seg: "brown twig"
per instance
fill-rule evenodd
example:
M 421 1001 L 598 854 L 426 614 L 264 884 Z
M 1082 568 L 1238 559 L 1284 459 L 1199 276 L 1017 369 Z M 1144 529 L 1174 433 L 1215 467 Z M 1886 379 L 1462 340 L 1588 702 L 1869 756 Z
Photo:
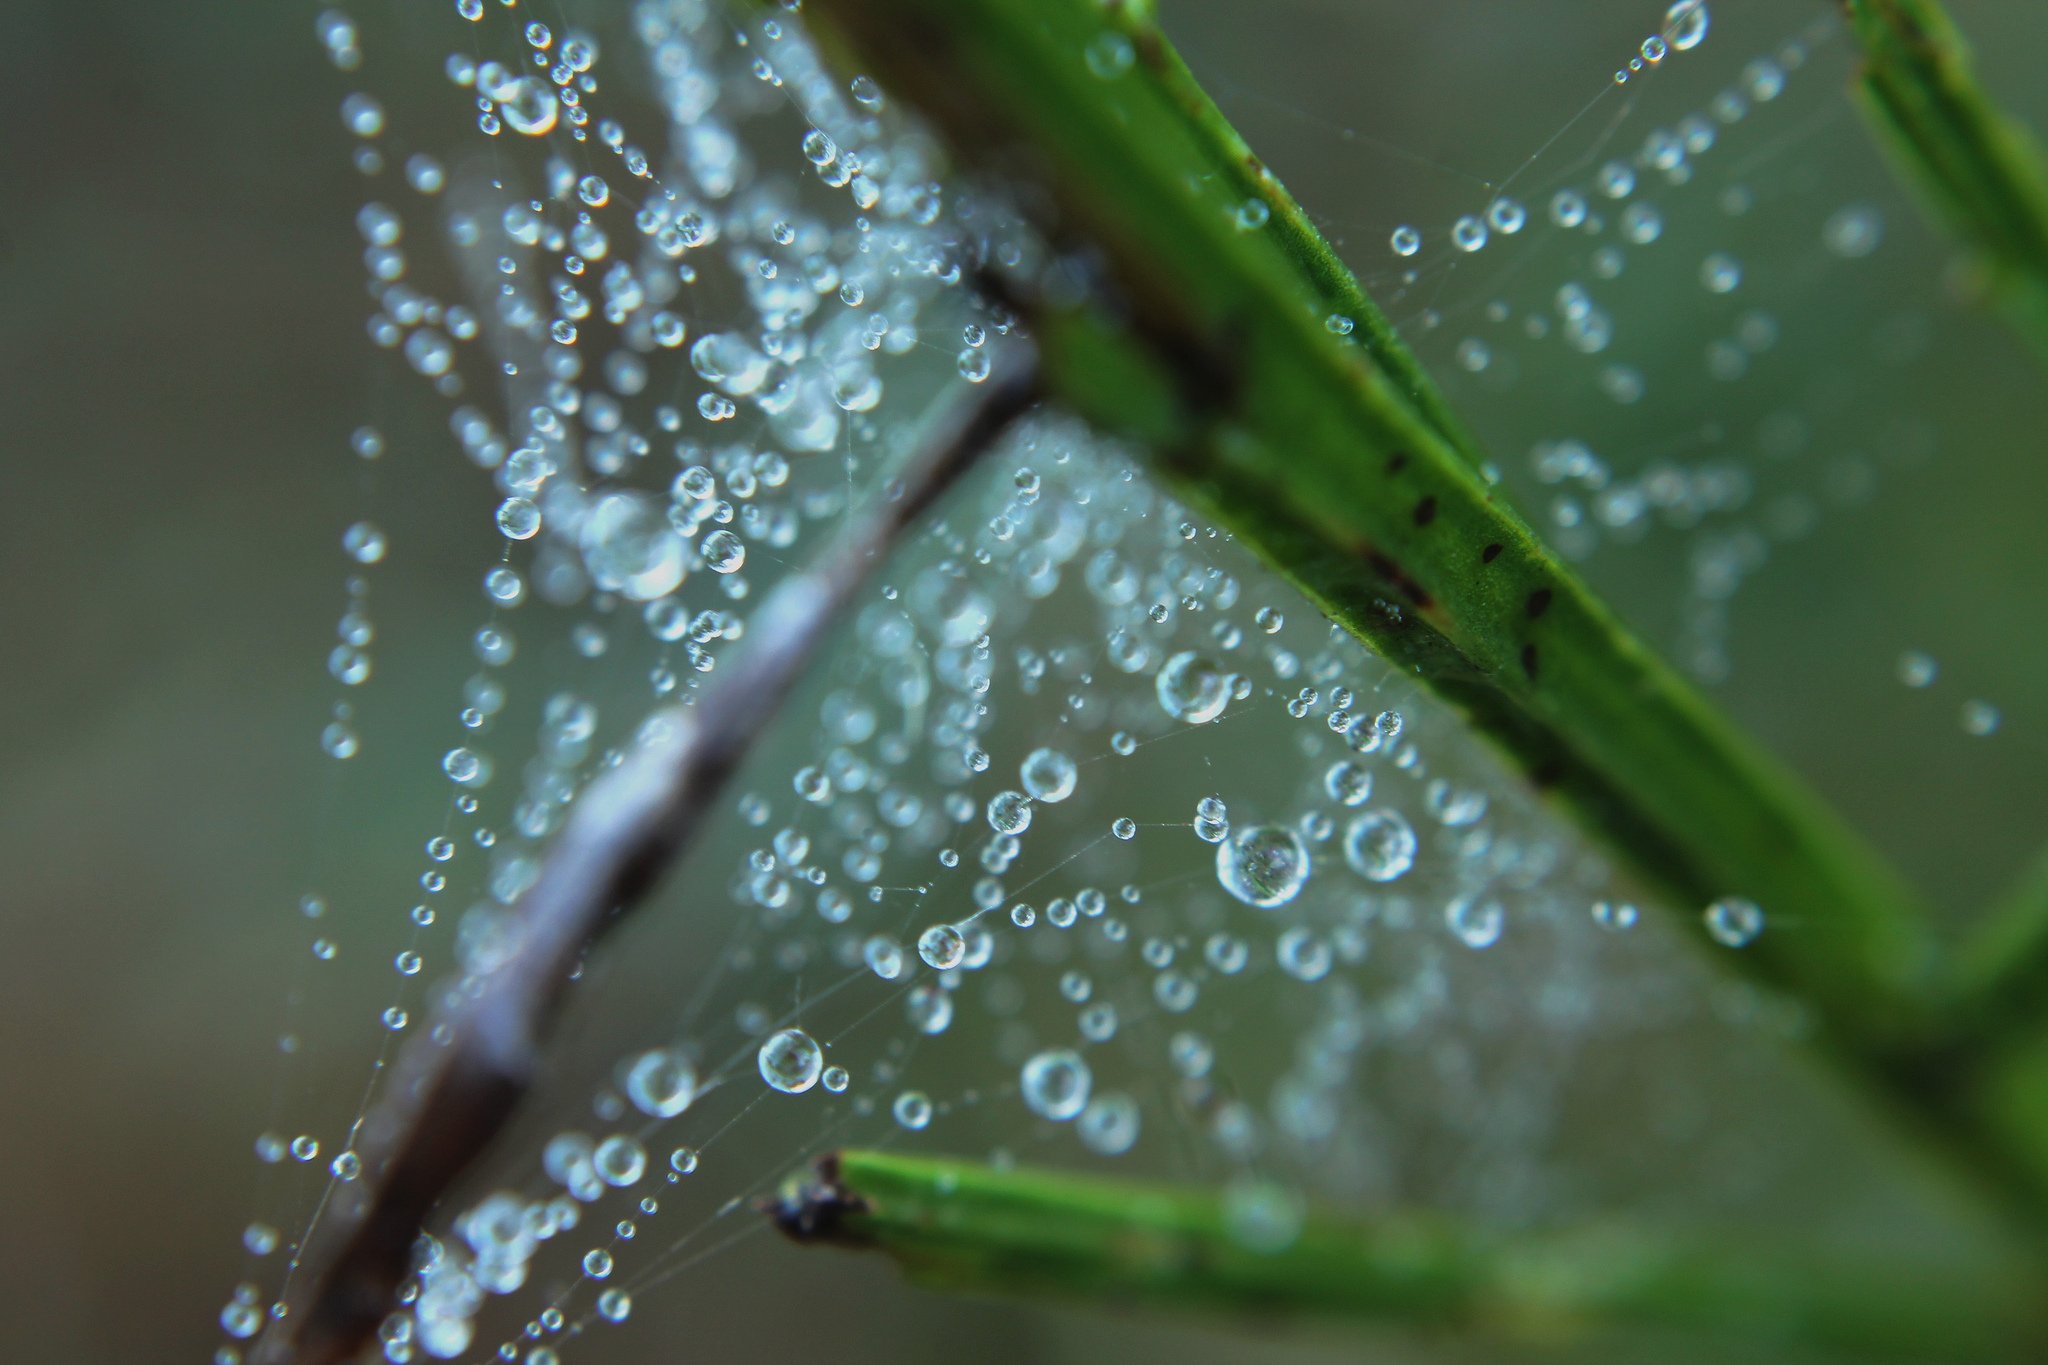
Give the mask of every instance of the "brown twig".
M 383 1096 L 357 1135 L 362 1177 L 336 1187 L 334 1201 L 299 1255 L 305 1291 L 292 1296 L 253 1357 L 257 1365 L 338 1365 L 367 1345 L 410 1269 L 415 1240 L 444 1195 L 500 1131 L 531 1084 L 542 1039 L 570 976 L 592 946 L 639 904 L 699 830 L 706 812 L 874 568 L 912 525 L 1038 396 L 1035 367 L 1018 347 L 967 408 L 944 416 L 879 505 L 855 517 L 813 563 L 781 582 L 749 619 L 746 645 L 689 706 L 660 709 L 644 723 L 636 747 L 580 797 L 535 882 L 517 902 L 518 943 L 508 958 L 488 973 L 454 984 L 426 1026 L 401 1051 Z

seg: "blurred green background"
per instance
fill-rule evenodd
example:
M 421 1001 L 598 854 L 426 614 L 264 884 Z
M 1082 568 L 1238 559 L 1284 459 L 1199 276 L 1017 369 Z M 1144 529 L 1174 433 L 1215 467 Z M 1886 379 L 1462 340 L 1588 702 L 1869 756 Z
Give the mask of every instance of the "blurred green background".
M 473 626 L 476 571 L 491 543 L 476 473 L 453 455 L 440 404 L 369 353 L 353 217 L 362 193 L 335 110 L 347 86 L 321 57 L 310 4 L 164 6 L 87 0 L 7 0 L 8 114 L 0 148 L 0 508 L 0 904 L 7 914 L 0 1019 L 10 1061 L 0 1136 L 1 1292 L 14 1360 L 204 1360 L 238 1267 L 289 964 L 304 952 L 293 902 L 313 882 L 339 902 L 402 882 L 445 797 L 429 766 L 466 661 L 446 646 Z M 1960 925 L 2048 833 L 2040 508 L 2048 503 L 2040 373 L 1998 324 L 1943 300 L 1948 251 L 1901 199 L 1847 109 L 1839 40 L 1797 107 L 1763 137 L 1750 186 L 1794 202 L 1743 227 L 1759 284 L 1783 266 L 1785 340 L 1766 360 L 1806 408 L 1855 414 L 1875 393 L 1937 434 L 1936 452 L 1777 554 L 1733 605 L 1726 704 L 1852 813 Z M 1247 135 L 1368 275 L 1387 276 L 1386 232 L 1409 220 L 1439 234 L 1475 192 L 1449 165 L 1498 179 L 1577 113 L 1662 12 L 1644 0 L 1383 0 L 1251 4 L 1167 3 L 1171 28 Z M 1193 1327 L 927 1298 L 867 1261 L 800 1256 L 760 1238 L 713 1263 L 718 1291 L 679 1288 L 692 1339 L 647 1359 L 941 1359 L 965 1339 L 986 1360 L 1355 1358 L 1348 1339 L 1205 1335 Z M 1394 306 L 1503 464 L 1522 468 L 1531 442 L 1575 432 L 1634 447 L 1726 413 L 1691 352 L 1658 350 L 1665 295 L 1623 288 L 1660 407 L 1620 415 L 1536 374 L 1508 393 L 1455 370 L 1460 320 L 1497 293 L 1557 284 L 1565 267 L 1539 260 L 1502 284 L 1487 278 L 1520 260 L 1510 245 L 1441 285 L 1442 327 L 1420 327 L 1421 295 Z M 380 656 L 397 676 L 363 700 L 366 754 L 341 778 L 313 743 L 332 692 L 321 664 L 342 599 L 339 534 L 367 499 L 397 548 L 375 583 Z M 1730 81 L 1743 62 L 1829 6 L 1715 3 L 1716 33 L 1613 143 L 1630 152 L 1648 127 Z M 444 103 L 442 2 L 361 5 L 368 61 L 361 80 L 395 109 Z M 2036 76 L 2048 10 L 1992 0 L 1957 0 L 1993 88 L 2037 127 L 2048 125 L 2048 89 Z M 1667 543 L 1592 561 L 1588 571 L 1653 639 L 1670 643 L 1684 566 Z M 1793 293 L 1818 231 L 1803 207 L 1881 202 L 1888 242 L 1868 273 L 1835 271 Z M 1901 307 L 1925 318 L 1932 340 L 1900 363 L 1870 341 Z M 368 490 L 345 437 L 365 420 L 382 425 L 392 448 Z M 1907 648 L 1932 650 L 1944 672 L 1930 695 L 1900 688 L 1893 661 Z M 534 11 L 616 34 L 618 5 L 566 0 Z M 306 1089 L 360 1084 L 360 1059 L 332 1057 L 292 1075 Z M 1999 704 L 2005 726 L 1988 740 L 1962 735 L 1956 709 L 1969 696 Z M 1672 231 L 1716 231 L 1699 192 Z M 817 1311 L 776 1312 L 798 1294 Z

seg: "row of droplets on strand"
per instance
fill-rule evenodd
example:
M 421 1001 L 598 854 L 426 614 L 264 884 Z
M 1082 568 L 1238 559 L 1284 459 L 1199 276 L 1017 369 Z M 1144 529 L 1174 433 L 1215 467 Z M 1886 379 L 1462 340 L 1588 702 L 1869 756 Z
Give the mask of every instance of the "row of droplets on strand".
M 828 751 L 790 771 L 787 796 L 747 795 L 733 814 L 765 833 L 780 806 L 810 814 L 779 826 L 728 880 L 736 940 L 753 946 L 720 965 L 737 998 L 622 1061 L 621 1080 L 591 1101 L 595 1118 L 708 1121 L 717 1092 L 843 1096 L 849 1122 L 874 1117 L 907 1134 L 982 1104 L 901 1083 L 916 1042 L 968 1034 L 957 1000 L 975 994 L 998 1025 L 1020 1012 L 1002 969 L 1035 964 L 1059 1021 L 992 1043 L 1012 1077 L 993 1092 L 1102 1157 L 1136 1149 L 1147 1111 L 1193 1128 L 1224 1163 L 1249 1174 L 1291 1150 L 1290 1182 L 1241 1181 L 1244 1236 L 1284 1242 L 1358 1099 L 1348 1083 L 1374 1028 L 1398 1037 L 1450 1016 L 1445 964 L 1527 934 L 1572 944 L 1637 923 L 1595 862 L 1577 862 L 1495 776 L 1438 773 L 1408 720 L 1429 708 L 1362 703 L 1390 684 L 1382 667 L 1284 601 L 1245 614 L 1221 544 L 1082 435 L 1045 434 L 972 529 L 935 532 L 946 554 L 900 588 L 882 587 L 859 626 L 872 696 L 837 688 L 817 704 Z M 411 283 L 403 214 L 379 197 L 359 218 L 377 305 L 370 336 L 452 403 L 491 379 L 509 395 L 502 417 L 466 401 L 450 415 L 458 445 L 493 484 L 493 519 L 505 542 L 484 579 L 490 615 L 472 642 L 480 664 L 441 769 L 457 790 L 394 966 L 408 982 L 427 965 L 413 934 L 434 924 L 433 898 L 473 893 L 451 949 L 459 973 L 486 972 L 518 932 L 510 911 L 584 777 L 607 761 L 597 705 L 566 690 L 549 697 L 504 828 L 480 823 L 512 765 L 482 743 L 506 705 L 514 612 L 559 609 L 576 656 L 595 663 L 651 643 L 653 695 L 684 692 L 744 630 L 753 572 L 836 522 L 853 490 L 819 471 L 836 450 L 856 473 L 887 419 L 879 365 L 893 359 L 907 378 L 987 378 L 987 334 L 1008 324 L 961 301 L 946 198 L 914 141 L 894 141 L 872 82 L 826 87 L 801 43 L 772 22 L 750 37 L 683 5 L 641 11 L 635 36 L 655 75 L 672 146 L 649 154 L 589 108 L 598 95 L 596 41 L 520 25 L 536 73 L 457 55 L 446 74 L 479 102 L 478 132 L 548 145 L 541 198 L 490 185 L 502 211 L 450 210 L 450 242 L 498 288 L 473 306 L 443 303 Z M 612 1191 L 638 1192 L 653 1171 L 647 1129 L 591 1137 L 571 1128 L 546 1145 L 536 1185 L 491 1196 L 434 1243 L 382 1339 L 389 1360 L 468 1351 L 480 1311 L 526 1284 L 528 1261 Z M 1007 881 L 1043 811 L 1119 803 L 1123 785 L 1085 779 L 1143 753 L 1149 763 L 1242 714 L 1280 726 L 1297 757 L 1273 792 L 1213 791 L 1172 808 L 1110 814 L 1035 878 Z M 1309 986 L 1297 1060 L 1270 1068 L 1267 1094 L 1238 1098 L 1230 1030 L 1191 1026 L 1235 984 Z M 641 1193 L 636 1210 L 579 1258 L 593 1301 L 581 1319 L 551 1303 L 498 1355 L 539 1363 L 580 1323 L 628 1316 L 619 1252 L 659 1206 Z M 761 963 L 786 976 L 836 963 L 842 1003 L 879 990 L 842 1034 L 810 1018 L 821 1001 L 788 987 L 795 1010 L 756 1001 Z M 792 85 L 808 118 L 781 178 L 750 163 L 738 127 L 784 114 Z M 1057 701 L 1003 766 L 990 752 L 998 686 Z M 360 172 L 381 177 L 389 133 L 374 99 L 354 94 L 343 105 Z M 1035 646 L 1003 614 L 1065 593 L 1087 627 Z M 713 332 L 683 300 L 714 272 L 738 284 L 745 317 Z M 1763 930 L 1762 910 L 1733 897 L 1705 911 L 1706 933 L 1740 947 Z M 827 1054 L 892 1019 L 897 1027 L 864 1077 Z M 406 185 L 432 208 L 448 187 L 438 162 L 419 152 L 404 161 Z M 231 1338 L 254 1333 L 264 1297 L 252 1278 L 222 1317 Z M 344 71 L 359 61 L 352 22 L 329 11 L 319 32 Z M 308 1132 L 258 1144 L 265 1160 L 315 1162 L 323 1148 Z M 1108 1083 L 1108 1047 L 1147 1057 L 1131 1086 Z M 672 1147 L 666 1177 L 692 1174 L 709 1140 Z M 1356 983 L 1370 961 L 1402 987 L 1368 1001 Z M 678 461 L 665 494 L 635 487 L 668 454 Z M 384 558 L 375 528 L 349 533 L 359 563 Z M 326 1166 L 332 1181 L 359 1179 L 346 1138 Z M 1154 886 L 1123 871 L 1139 855 L 1169 864 Z M 589 169 L 592 140 L 618 158 L 622 176 Z M 368 680 L 367 655 L 335 671 L 345 687 Z M 1137 1087 L 1165 1078 L 1168 1100 L 1148 1111 Z M 411 1016 L 392 1002 L 380 1022 L 396 1034 Z M 355 451 L 376 459 L 381 438 L 361 433 Z M 280 1239 L 250 1231 L 259 1262 Z M 697 400 L 657 401 L 671 381 Z

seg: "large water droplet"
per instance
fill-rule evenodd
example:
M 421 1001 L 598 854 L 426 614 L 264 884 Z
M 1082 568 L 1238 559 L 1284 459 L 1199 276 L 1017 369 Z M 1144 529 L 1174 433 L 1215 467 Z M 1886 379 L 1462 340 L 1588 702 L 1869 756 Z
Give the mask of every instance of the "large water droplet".
M 1223 888 L 1240 901 L 1258 908 L 1271 908 L 1293 900 L 1310 877 L 1311 859 L 1300 837 L 1286 827 L 1275 825 L 1245 827 L 1218 845 L 1216 862 L 1218 879 Z
M 1207 723 L 1221 714 L 1230 698 L 1228 677 L 1209 659 L 1192 651 L 1182 651 L 1170 657 L 1160 669 L 1155 680 L 1157 695 L 1161 705 L 1171 717 L 1193 724 Z
M 760 1047 L 757 1058 L 759 1073 L 771 1088 L 786 1094 L 803 1093 L 817 1082 L 823 1068 L 821 1048 L 812 1037 L 800 1029 L 788 1028 L 772 1034 Z
M 1084 1060 L 1073 1050 L 1060 1049 L 1039 1053 L 1028 1060 L 1021 1071 L 1021 1093 L 1028 1107 L 1042 1117 L 1060 1122 L 1072 1120 L 1086 1108 L 1092 1086 L 1092 1073 Z
M 1345 837 L 1344 849 L 1347 862 L 1362 875 L 1375 882 L 1387 882 L 1399 878 L 1413 866 L 1417 851 L 1417 838 L 1409 822 L 1397 812 L 1384 808 L 1367 812 L 1352 823 Z

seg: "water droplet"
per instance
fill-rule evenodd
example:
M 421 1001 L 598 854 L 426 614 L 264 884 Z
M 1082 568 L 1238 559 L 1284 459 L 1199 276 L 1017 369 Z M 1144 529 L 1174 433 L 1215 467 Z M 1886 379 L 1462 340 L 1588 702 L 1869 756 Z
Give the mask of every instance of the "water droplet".
M 758 1069 L 763 1079 L 772 1089 L 789 1094 L 803 1093 L 818 1081 L 822 1068 L 822 1049 L 812 1037 L 800 1029 L 786 1028 L 773 1034 L 761 1045 L 757 1057 Z
M 731 574 L 738 571 L 744 564 L 746 556 L 746 546 L 739 536 L 729 530 L 720 529 L 709 532 L 699 543 L 697 551 L 708 569 L 719 574 Z
M 914 988 L 906 998 L 906 1013 L 913 1027 L 923 1034 L 936 1035 L 944 1032 L 951 1022 L 954 1011 L 952 994 L 938 985 L 926 983 Z
M 1883 218 L 1875 207 L 1861 203 L 1844 207 L 1829 218 L 1823 228 L 1823 241 L 1829 251 L 1844 259 L 1860 259 L 1871 255 L 1882 242 Z
M 1412 257 L 1419 251 L 1422 244 L 1421 234 L 1413 227 L 1404 225 L 1396 228 L 1390 237 L 1390 245 L 1395 254 L 1402 257 Z
M 1575 229 L 1583 224 L 1587 216 L 1587 205 L 1583 196 L 1575 190 L 1565 189 L 1556 192 L 1551 199 L 1549 211 L 1551 219 L 1557 226 L 1568 229 Z
M 1021 1071 L 1021 1092 L 1027 1106 L 1042 1117 L 1058 1122 L 1070 1121 L 1078 1116 L 1087 1105 L 1092 1087 L 1092 1073 L 1084 1060 L 1073 1050 L 1060 1049 L 1037 1053 L 1026 1062 Z
M 1372 772 L 1352 760 L 1342 760 L 1332 765 L 1325 775 L 1324 787 L 1329 795 L 1346 806 L 1359 806 L 1369 799 L 1372 788 Z
M 540 510 L 534 502 L 522 497 L 511 497 L 503 501 L 497 510 L 496 519 L 501 532 L 507 537 L 514 540 L 528 540 L 539 531 L 542 519 Z
M 659 1048 L 644 1052 L 635 1060 L 628 1071 L 625 1082 L 627 1096 L 639 1111 L 656 1118 L 669 1118 L 683 1112 L 695 1098 L 697 1083 L 695 1068 L 686 1056 L 677 1049 Z
M 592 1155 L 592 1168 L 606 1184 L 620 1188 L 631 1186 L 640 1180 L 646 1168 L 646 1154 L 640 1143 L 628 1136 L 619 1134 L 607 1138 L 596 1147 Z
M 1500 901 L 1490 898 L 1460 897 L 1453 900 L 1446 906 L 1445 917 L 1448 927 L 1467 947 L 1477 950 L 1488 948 L 1498 941 L 1504 929 L 1505 913 Z
M 921 1130 L 928 1126 L 934 1110 L 929 1097 L 919 1091 L 905 1091 L 897 1096 L 892 1106 L 893 1117 L 902 1127 L 914 1131 Z
M 1018 835 L 1028 829 L 1032 819 L 1032 806 L 1029 798 L 1017 791 L 1004 791 L 991 798 L 985 810 L 987 822 L 999 835 Z
M 1725 897 L 1714 902 L 1705 909 L 1703 918 L 1709 934 L 1717 942 L 1729 948 L 1743 948 L 1753 942 L 1762 932 L 1765 922 L 1764 910 L 1755 902 L 1741 897 Z
M 555 128 L 559 115 L 559 102 L 553 90 L 537 76 L 524 76 L 512 81 L 495 92 L 505 124 L 517 133 L 537 137 L 544 136 Z
M 467 748 L 459 747 L 448 750 L 444 756 L 442 764 L 444 771 L 451 780 L 465 787 L 479 787 L 488 782 L 490 775 L 490 765 L 482 756 Z
M 1662 29 L 1662 38 L 1676 51 L 1688 51 L 1698 46 L 1707 35 L 1710 19 L 1706 0 L 1678 0 L 1667 9 Z
M 1271 908 L 1293 900 L 1311 877 L 1311 857 L 1299 836 L 1284 826 L 1266 825 L 1246 827 L 1218 845 L 1216 861 L 1218 881 L 1228 893 L 1242 902 L 1258 908 Z
M 1030 753 L 1021 765 L 1020 774 L 1022 784 L 1033 800 L 1056 803 L 1064 800 L 1072 794 L 1077 782 L 1077 768 L 1073 761 L 1063 753 L 1051 748 L 1039 748 Z
M 1155 679 L 1156 694 L 1162 707 L 1171 717 L 1192 724 L 1207 723 L 1222 713 L 1229 700 L 1230 690 L 1228 676 L 1209 659 L 1192 651 L 1182 651 L 1173 655 L 1162 665 Z
M 1417 838 L 1409 822 L 1396 811 L 1383 808 L 1367 812 L 1352 823 L 1345 836 L 1344 851 L 1347 862 L 1364 877 L 1374 882 L 1389 882 L 1405 874 L 1415 863 L 1417 851 Z
M 1092 74 L 1101 79 L 1112 79 L 1128 71 L 1134 63 L 1135 53 L 1133 45 L 1124 34 L 1110 29 L 1099 35 L 1089 43 L 1085 51 L 1085 61 Z
M 950 924 L 934 924 L 923 931 L 918 940 L 917 947 L 920 958 L 930 967 L 936 970 L 945 970 L 959 966 L 966 953 L 966 941 L 958 928 Z
M 1932 685 L 1938 674 L 1938 664 L 1933 656 L 1922 651 L 1910 651 L 1901 655 L 1897 663 L 1897 675 L 1900 682 L 1909 688 L 1923 689 Z

